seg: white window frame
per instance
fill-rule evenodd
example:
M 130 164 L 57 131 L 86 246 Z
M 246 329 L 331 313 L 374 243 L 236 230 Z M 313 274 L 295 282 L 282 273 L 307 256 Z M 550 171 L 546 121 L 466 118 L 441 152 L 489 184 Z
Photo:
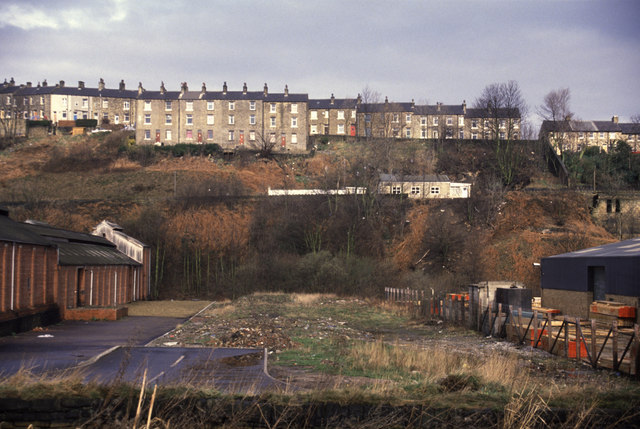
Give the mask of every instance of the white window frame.
M 256 135 L 255 131 L 251 130 L 250 132 L 249 130 L 249 140 L 251 141 L 255 141 L 256 139 Z
M 228 110 L 235 110 L 235 102 L 233 101 L 229 101 L 228 104 Z
M 276 113 L 276 103 L 270 103 L 270 113 Z
M 420 195 L 421 193 L 421 187 L 417 185 L 412 185 L 411 188 L 410 193 L 413 195 Z
M 172 114 L 165 114 L 165 125 L 171 125 L 172 123 Z
M 337 124 L 337 134 L 344 134 L 345 132 L 344 124 Z
M 439 118 L 436 116 L 435 118 L 434 116 L 432 122 L 434 126 L 438 126 L 439 124 Z
M 145 100 L 144 103 L 144 111 L 152 111 L 151 101 L 149 100 Z
M 234 130 L 229 130 L 228 133 L 228 141 L 234 141 L 235 139 L 235 134 Z
M 297 114 L 298 112 L 298 104 L 296 103 L 292 103 L 291 106 L 291 113 L 293 114 Z
M 256 116 L 257 115 L 254 114 L 250 115 L 249 120 L 250 125 L 255 125 L 256 123 Z
M 185 111 L 193 111 L 193 101 L 186 101 L 185 106 Z
M 186 122 L 185 120 L 186 125 L 193 125 L 193 114 L 186 114 Z
M 214 115 L 212 114 L 208 114 L 207 117 L 207 125 L 214 125 L 215 120 L 214 119 Z
M 172 140 L 172 130 L 170 129 L 166 129 L 165 132 L 165 140 L 169 141 Z
M 394 195 L 398 195 L 402 194 L 402 186 L 400 185 L 392 185 L 391 188 L 391 194 Z
M 298 123 L 297 118 L 298 117 L 294 116 L 292 117 L 291 118 L 291 126 L 292 128 L 296 128 L 298 127 Z
M 272 117 L 274 116 L 270 117 L 270 126 L 271 128 L 275 128 L 276 126 L 276 117 Z
M 436 195 L 440 194 L 440 187 L 438 186 L 431 186 L 430 189 L 430 194 L 432 195 Z
M 337 113 L 337 119 L 339 120 L 343 120 L 345 119 L 344 110 L 338 110 Z
M 298 140 L 297 142 L 297 135 L 296 133 L 292 133 L 291 136 L 291 143 L 293 144 L 297 144 Z
M 207 109 L 208 111 L 212 111 L 215 110 L 215 105 L 213 101 L 207 101 Z
M 130 102 L 127 100 L 126 99 L 123 103 L 123 110 L 130 110 Z
M 250 101 L 249 108 L 249 110 L 254 111 L 256 110 L 256 101 Z
M 228 118 L 228 124 L 230 125 L 234 125 L 235 123 L 235 119 L 234 115 L 229 115 Z
M 151 124 L 151 114 L 145 114 L 144 117 L 144 124 Z
M 172 101 L 168 100 L 166 100 L 165 103 L 165 111 L 171 111 L 172 109 Z
M 312 124 L 310 127 L 310 134 L 314 135 L 318 133 L 317 125 L 316 124 Z
M 147 130 L 149 129 L 145 130 L 144 131 L 144 140 L 151 140 L 151 130 Z
M 312 110 L 310 113 L 310 119 L 312 120 L 316 120 L 318 119 L 318 115 L 316 114 L 319 113 L 315 110 Z
M 407 113 L 405 117 L 406 124 L 407 123 L 411 123 L 411 114 L 409 113 Z

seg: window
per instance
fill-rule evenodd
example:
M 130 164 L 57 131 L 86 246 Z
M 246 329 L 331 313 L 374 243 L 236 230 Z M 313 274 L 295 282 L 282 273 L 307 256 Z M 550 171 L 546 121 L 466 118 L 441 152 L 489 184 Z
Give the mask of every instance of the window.
M 214 115 L 212 114 L 208 114 L 207 117 L 207 125 L 214 125 Z
M 399 122 L 399 115 L 396 113 L 394 113 L 393 116 L 393 122 Z
M 447 125 L 452 125 L 453 123 L 453 118 L 451 117 L 447 117 L 446 122 Z
M 411 138 L 411 129 L 407 128 L 405 131 L 405 137 L 407 138 Z
M 439 134 L 437 130 L 435 131 L 433 131 L 433 138 L 438 138 L 439 136 Z
M 151 115 L 149 114 L 145 114 L 144 117 L 144 124 L 151 124 Z
M 364 115 L 365 121 L 366 122 L 371 122 L 371 114 L 368 113 Z
M 116 114 L 114 117 L 114 122 L 115 124 L 119 124 L 120 122 L 119 117 L 120 116 Z
M 476 119 L 472 119 L 471 124 L 471 128 L 473 129 L 477 129 L 478 127 L 478 120 Z
M 472 133 L 472 137 L 471 135 L 472 140 L 474 140 L 478 139 L 478 133 Z
M 186 114 L 186 124 L 188 125 L 192 125 L 193 123 L 193 115 L 191 114 Z
M 233 101 L 229 101 L 228 104 L 228 109 L 231 110 L 235 110 L 235 102 Z
M 459 139 L 464 139 L 464 132 L 465 131 L 461 130 L 459 132 Z
M 270 133 L 269 142 L 272 143 L 276 143 L 276 137 L 275 133 Z
M 123 102 L 123 110 L 130 110 L 130 102 L 127 100 Z
M 82 107 L 84 108 L 88 108 L 88 100 L 87 98 L 83 98 L 82 101 Z
M 250 123 L 251 125 L 255 125 L 256 123 L 256 116 L 257 115 L 254 114 L 250 115 L 249 120 L 250 118 Z
M 329 111 L 324 111 L 323 114 L 323 116 L 326 120 L 329 116 Z
M 433 125 L 435 126 L 439 125 L 439 118 L 437 117 L 433 117 Z
M 129 113 L 124 113 L 124 121 L 125 123 L 129 123 L 130 121 L 130 117 Z
M 605 137 L 605 133 L 604 132 L 600 132 L 599 134 L 599 138 L 602 139 L 606 138 Z
M 592 140 L 594 139 L 595 135 L 595 133 L 594 132 L 590 132 L 589 135 L 589 139 Z
M 357 111 L 353 110 L 351 112 L 351 118 L 354 119 L 356 118 L 356 112 Z
M 489 120 L 486 120 L 485 118 L 484 123 L 484 128 L 489 128 Z
M 344 132 L 344 124 L 338 124 L 337 127 L 337 134 L 344 134 L 345 130 Z
M 464 117 L 460 116 L 458 118 L 458 125 L 459 127 L 463 127 L 464 125 Z
M 502 119 L 502 120 L 499 121 L 499 127 L 501 128 L 505 128 L 506 126 L 506 121 Z
M 151 131 L 149 130 L 144 130 L 144 140 L 150 140 L 151 138 Z
M 298 127 L 297 118 L 298 117 L 291 117 L 291 126 L 292 128 L 296 128 Z
M 310 134 L 314 135 L 318 133 L 317 125 L 313 124 L 312 126 L 311 124 L 310 130 Z
M 186 139 L 188 140 L 192 140 L 193 138 L 193 130 L 189 129 L 187 130 L 186 131 Z
M 431 186 L 430 190 L 430 194 L 435 195 L 440 194 L 440 187 L 438 186 Z
M 145 100 L 144 103 L 144 111 L 150 111 L 152 110 L 151 105 L 151 101 L 147 100 Z
M 165 110 L 169 111 L 172 110 L 172 101 L 165 101 Z
M 422 126 L 426 126 L 427 124 L 427 117 L 423 117 L 425 116 L 421 117 L 420 122 Z
M 420 187 L 418 186 L 412 186 L 411 189 L 411 194 L 414 195 L 420 195 Z
M 297 114 L 298 112 L 298 105 L 297 103 L 293 103 L 292 105 L 291 103 L 291 113 Z
M 270 117 L 270 127 L 274 128 L 275 126 L 276 128 L 276 118 L 274 117 Z
M 499 138 L 501 139 L 505 139 L 505 134 L 504 132 L 500 132 L 499 134 Z
M 297 142 L 297 134 L 295 133 L 294 132 L 291 136 L 291 142 L 292 144 L 296 144 Z
M 187 101 L 185 106 L 185 110 L 188 111 L 193 111 L 193 101 Z
M 228 118 L 228 124 L 232 125 L 235 124 L 235 120 L 234 115 L 229 115 Z
M 229 141 L 233 141 L 234 139 L 234 130 L 229 130 L 228 135 L 228 139 Z
M 391 192 L 393 195 L 397 195 L 401 194 L 401 186 L 397 185 L 393 185 L 391 188 Z
M 208 129 L 207 132 L 207 138 L 208 140 L 212 140 L 213 138 L 213 131 L 212 129 Z
M 40 104 L 45 104 L 45 100 L 44 96 L 41 96 L 40 99 Z
M 254 101 L 250 101 L 250 106 L 249 104 L 250 110 L 255 111 L 256 109 L 256 102 Z
M 276 103 L 270 103 L 270 113 L 276 113 Z
M 214 110 L 214 102 L 212 101 L 208 101 L 207 104 L 207 110 L 211 111 Z
M 339 120 L 343 120 L 345 119 L 344 112 L 343 110 L 339 110 L 337 113 L 337 119 Z
M 103 99 L 102 102 L 102 108 L 106 108 L 105 109 L 109 107 L 109 103 L 108 99 Z M 83 103 L 84 105 L 84 101 L 83 99 Z
M 412 122 L 411 121 L 411 114 L 409 113 L 407 113 L 405 117 L 405 121 L 408 123 Z
M 427 138 L 427 130 L 425 129 L 421 129 L 421 138 Z
M 310 119 L 313 120 L 317 120 L 318 117 L 317 112 L 318 111 L 312 110 L 310 113 Z
M 249 134 L 249 140 L 251 141 L 255 141 L 256 139 L 256 135 L 255 131 L 250 131 Z
M 168 129 L 166 130 L 165 131 L 165 140 L 170 141 L 172 138 L 172 130 Z
M 67 113 L 68 112 L 64 111 L 62 113 L 62 118 L 65 119 L 67 118 Z M 7 118 L 11 117 L 10 116 L 9 112 L 7 115 Z
M 584 134 L 583 132 L 579 132 L 578 137 L 580 139 L 584 139 Z
M 172 115 L 170 114 L 166 114 L 165 117 L 165 124 L 167 125 L 171 125 L 172 123 Z

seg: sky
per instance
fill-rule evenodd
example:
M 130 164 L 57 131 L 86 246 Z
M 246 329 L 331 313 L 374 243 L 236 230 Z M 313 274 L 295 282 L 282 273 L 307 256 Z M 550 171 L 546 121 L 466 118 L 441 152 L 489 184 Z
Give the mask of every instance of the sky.
M 0 81 L 13 77 L 17 83 L 48 81 L 51 85 L 63 79 L 69 86 L 83 80 L 87 87 L 96 87 L 101 77 L 109 88 L 116 88 L 122 78 L 129 89 L 135 89 L 140 81 L 146 90 L 158 90 L 163 80 L 168 90 L 179 90 L 181 82 L 188 82 L 190 90 L 199 90 L 204 81 L 208 90 L 221 90 L 225 80 L 230 90 L 241 90 L 244 82 L 258 92 L 267 82 L 270 92 L 282 92 L 287 84 L 291 93 L 307 93 L 310 98 L 354 97 L 366 87 L 395 102 L 412 101 L 421 104 L 473 104 L 487 85 L 516 80 L 529 107 L 529 120 L 535 125 L 540 120 L 535 111 L 549 91 L 561 88 L 571 89 L 571 108 L 577 119 L 606 120 L 617 114 L 625 123 L 640 112 L 640 3 L 636 0 L 320 0 L 94 0 L 0 0 Z

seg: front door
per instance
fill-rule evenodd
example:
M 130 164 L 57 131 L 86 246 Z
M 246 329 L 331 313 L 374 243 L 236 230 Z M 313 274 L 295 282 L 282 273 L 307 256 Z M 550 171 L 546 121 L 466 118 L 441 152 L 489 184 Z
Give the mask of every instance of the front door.
M 589 285 L 589 290 L 593 292 L 593 301 L 602 301 L 606 300 L 606 274 L 604 266 L 591 266 L 587 268 L 589 269 L 588 277 Z

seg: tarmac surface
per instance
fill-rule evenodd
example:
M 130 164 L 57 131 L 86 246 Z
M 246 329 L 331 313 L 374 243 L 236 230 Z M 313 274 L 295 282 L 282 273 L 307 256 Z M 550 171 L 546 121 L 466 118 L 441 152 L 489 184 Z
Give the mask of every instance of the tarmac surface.
M 146 367 L 148 383 L 159 384 L 187 383 L 193 385 L 208 386 L 229 392 L 259 392 L 277 387 L 279 383 L 267 374 L 263 350 L 255 349 L 155 347 L 144 347 L 152 340 L 173 329 L 186 319 L 161 317 L 132 316 L 116 321 L 66 321 L 38 330 L 0 338 L 0 375 L 7 376 L 14 374 L 22 368 L 26 368 L 37 374 L 47 373 L 56 374 L 68 369 L 80 369 L 88 380 L 106 383 L 117 381 L 137 382 L 141 380 Z

